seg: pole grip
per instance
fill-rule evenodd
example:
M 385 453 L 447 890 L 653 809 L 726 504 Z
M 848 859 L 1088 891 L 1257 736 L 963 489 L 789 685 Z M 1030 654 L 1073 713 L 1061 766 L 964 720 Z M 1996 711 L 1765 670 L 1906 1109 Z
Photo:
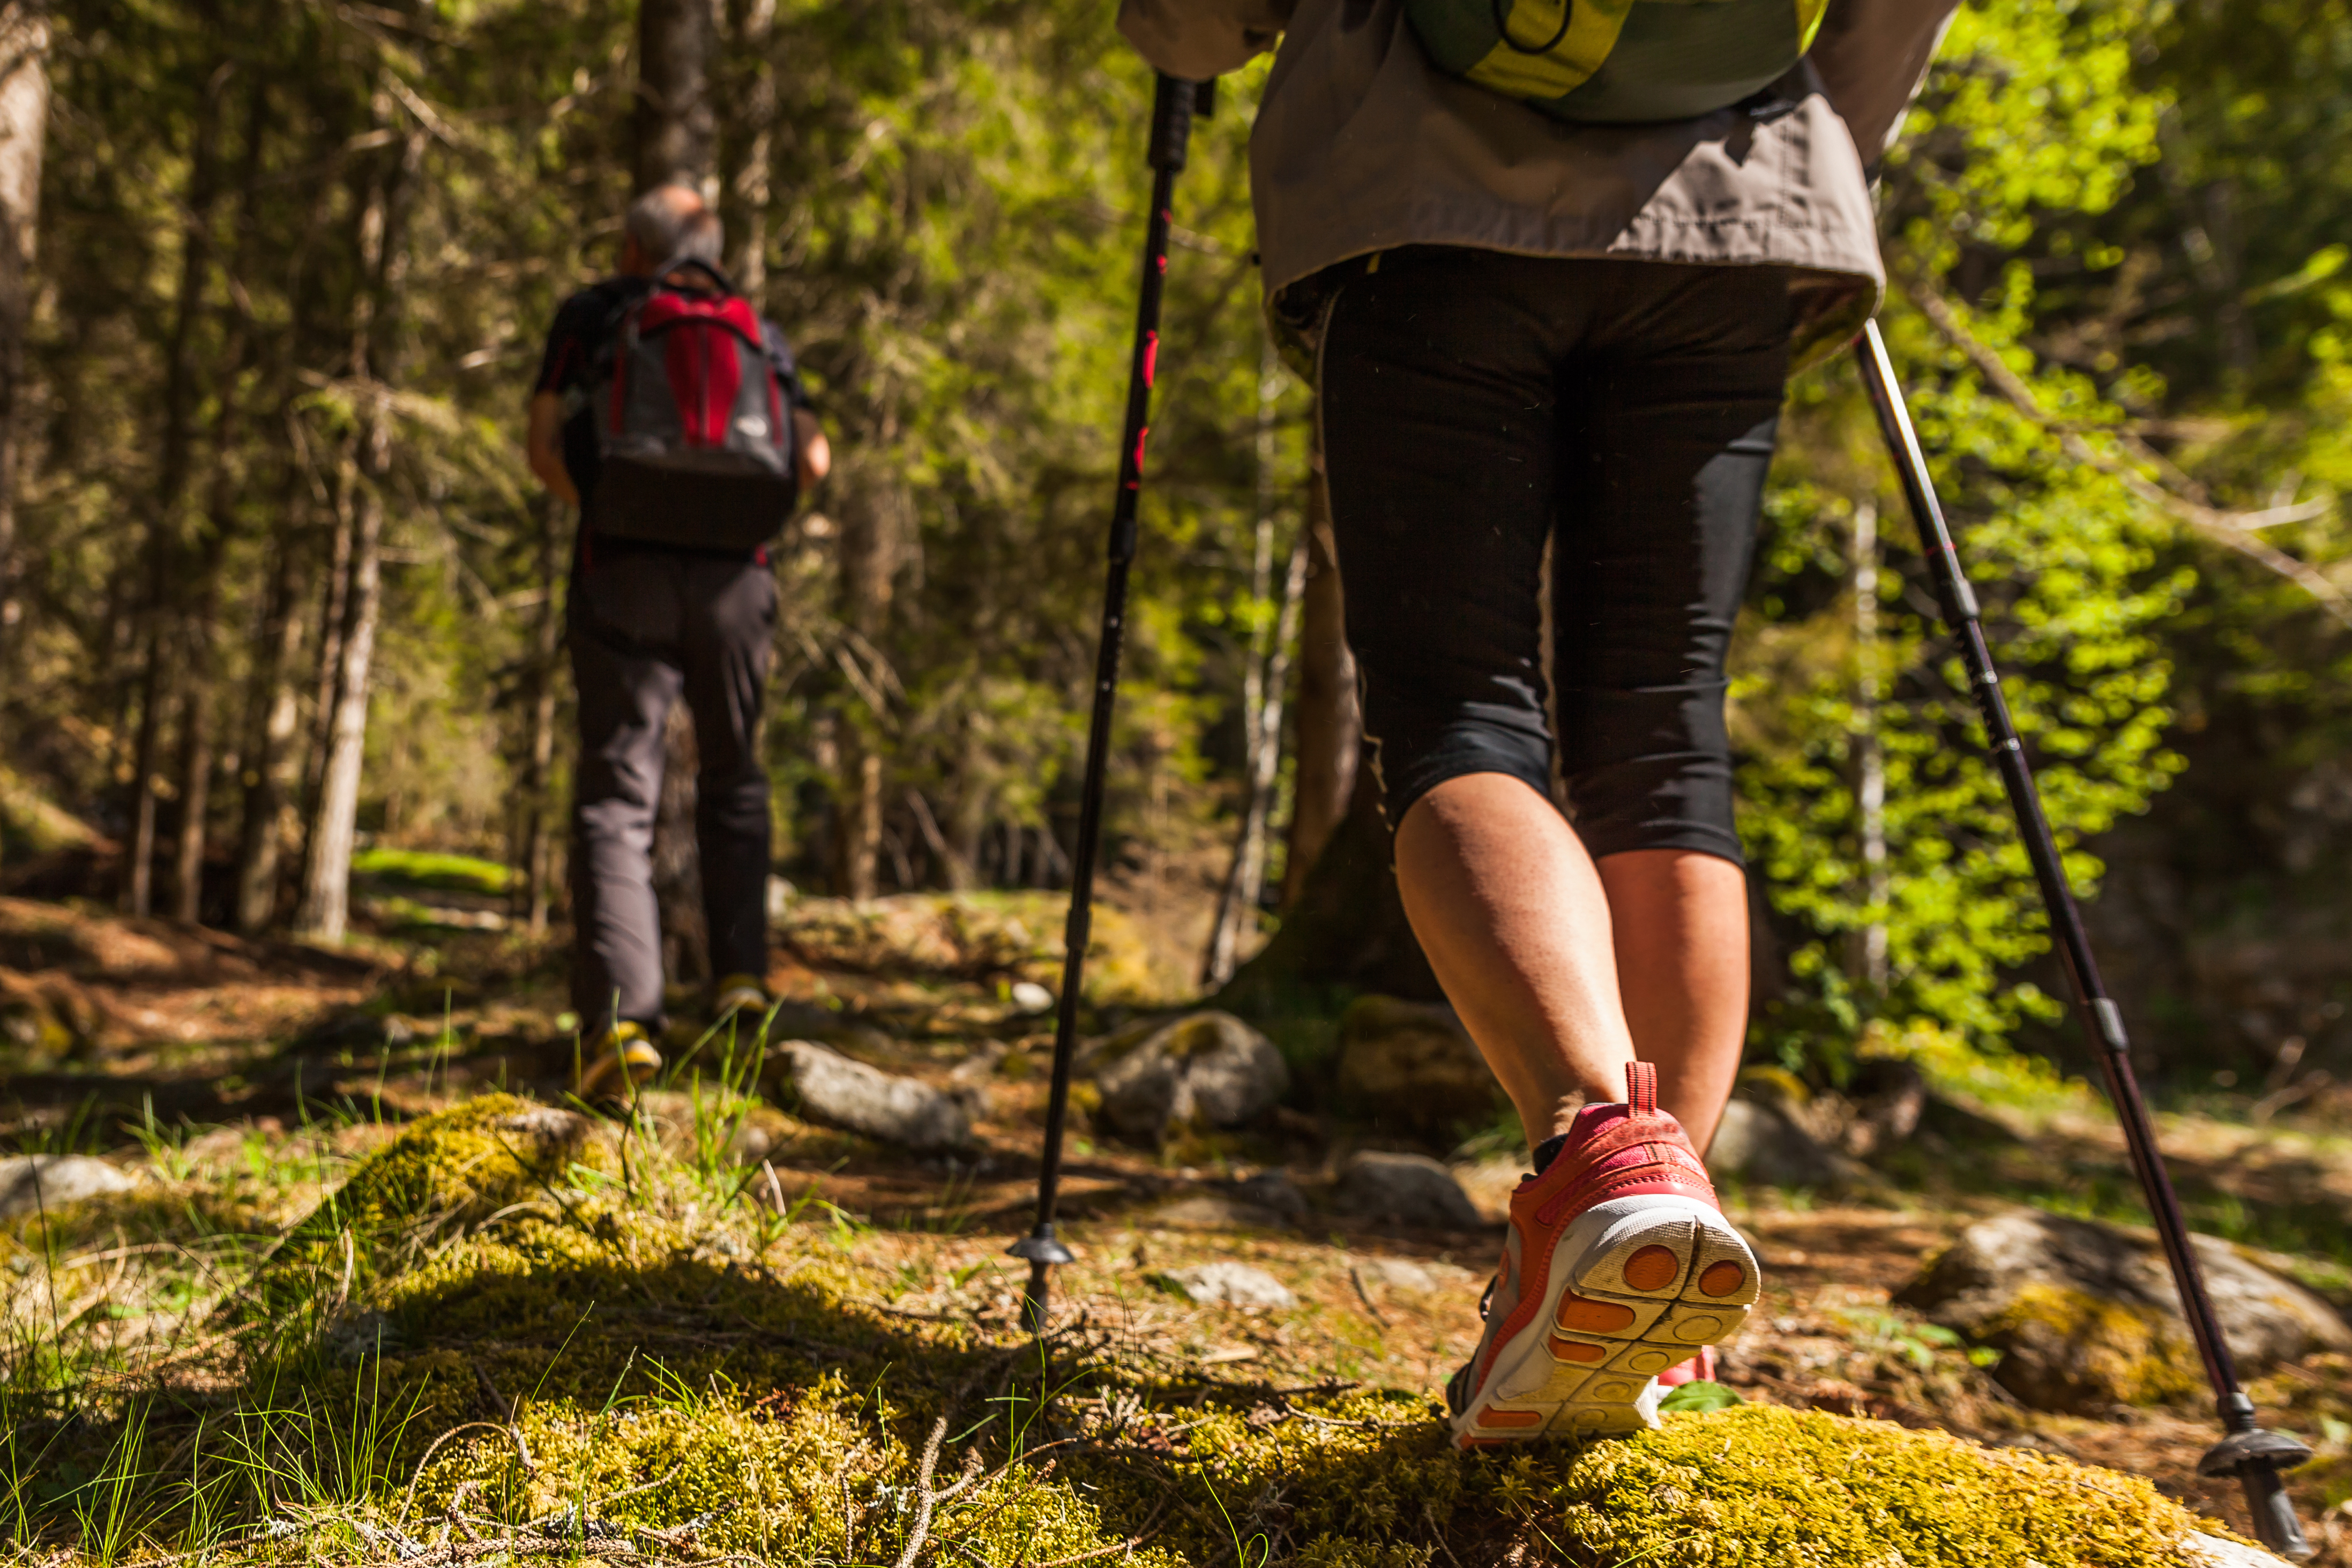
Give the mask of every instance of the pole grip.
M 1157 79 L 1148 153 L 1149 166 L 1155 171 L 1179 172 L 1186 166 L 1192 121 L 1201 94 L 1201 84 L 1160 73 Z

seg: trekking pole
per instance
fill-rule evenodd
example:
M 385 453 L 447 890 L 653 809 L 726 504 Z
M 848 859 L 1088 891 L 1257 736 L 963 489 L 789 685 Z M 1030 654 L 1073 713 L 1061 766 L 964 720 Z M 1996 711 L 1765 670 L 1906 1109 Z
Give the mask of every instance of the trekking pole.
M 2105 989 L 1990 652 L 1978 603 L 1964 575 L 1878 326 L 1872 321 L 1853 346 L 1861 374 L 1902 483 L 1934 581 L 1943 619 L 1960 645 L 1994 758 L 2034 871 L 2085 1031 L 2105 1078 L 2218 1405 L 2226 1436 L 2200 1459 L 2199 1474 L 2213 1479 L 2235 1476 L 2242 1485 L 2259 1538 L 2275 1552 L 2299 1561 L 2314 1555 L 2279 1476 L 2311 1457 L 2312 1449 L 2290 1436 L 2260 1427 L 2215 1314 L 2135 1075 L 2120 1012 Z
M 1174 175 L 1185 165 L 1193 117 L 1209 111 L 1212 86 L 1159 75 L 1147 154 L 1153 179 L 1118 481 L 1108 548 L 1108 563 L 1077 836 L 1072 857 L 1072 886 L 1034 1228 L 1007 1250 L 1031 1263 L 1024 1303 L 1024 1326 L 1042 1336 L 1046 1320 L 1050 1268 L 1075 1257 L 1055 1236 L 1056 1205 L 1085 962 L 1090 931 L 1092 888 L 1100 837 L 1112 718 L 1123 640 L 1129 574 L 1138 548 L 1138 510 L 1150 396 L 1158 353 L 1160 308 L 1169 253 Z

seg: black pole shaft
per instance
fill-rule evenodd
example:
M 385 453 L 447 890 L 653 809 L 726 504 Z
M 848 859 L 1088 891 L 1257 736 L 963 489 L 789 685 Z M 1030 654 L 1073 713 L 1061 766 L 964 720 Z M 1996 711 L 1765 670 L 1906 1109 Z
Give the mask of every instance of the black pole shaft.
M 1108 569 L 1076 841 L 1072 855 L 1072 883 L 1034 1229 L 1012 1249 L 1032 1265 L 1023 1311 L 1031 1331 L 1043 1332 L 1049 1297 L 1049 1269 L 1072 1256 L 1055 1235 L 1060 1174 L 1105 795 L 1116 691 L 1123 648 L 1129 576 L 1138 548 L 1138 511 L 1171 232 L 1174 177 L 1186 163 L 1192 121 L 1201 85 L 1161 74 L 1157 80 L 1149 155 L 1153 178 L 1118 479 L 1108 546 Z
M 2241 1388 L 2231 1354 L 2211 1304 L 2183 1215 L 2129 1059 L 2129 1044 L 2118 1008 L 2105 990 L 1983 632 L 1979 604 L 1965 576 L 1879 329 L 1872 321 L 1855 343 L 1857 363 L 1917 527 L 1944 619 L 1959 644 L 1994 761 L 2023 839 L 2084 1028 L 2121 1122 L 2133 1166 L 2151 1212 L 2225 1430 L 2234 1436 L 2256 1431 L 2255 1408 Z M 2238 1471 L 2265 1542 L 2281 1551 L 2309 1552 L 2280 1487 L 2275 1467 L 2254 1465 Z

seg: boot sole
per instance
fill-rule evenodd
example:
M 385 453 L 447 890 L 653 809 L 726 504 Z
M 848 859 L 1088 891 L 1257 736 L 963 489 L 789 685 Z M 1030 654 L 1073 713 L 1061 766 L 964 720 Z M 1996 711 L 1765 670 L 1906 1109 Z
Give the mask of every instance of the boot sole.
M 1655 1375 L 1732 1335 L 1744 1321 L 1758 1297 L 1761 1272 L 1747 1241 L 1715 1208 L 1696 1199 L 1659 1195 L 1622 1198 L 1597 1205 L 1572 1222 L 1554 1246 L 1542 1310 L 1497 1353 L 1488 1376 L 1451 1425 L 1458 1446 L 1469 1448 L 1557 1436 L 1589 1437 L 1634 1432 L 1657 1426 Z

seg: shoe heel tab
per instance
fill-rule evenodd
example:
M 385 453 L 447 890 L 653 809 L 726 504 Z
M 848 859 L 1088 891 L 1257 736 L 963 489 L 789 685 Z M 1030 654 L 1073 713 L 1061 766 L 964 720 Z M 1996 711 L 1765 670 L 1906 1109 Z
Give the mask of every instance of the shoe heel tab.
M 1649 1117 L 1657 1114 L 1657 1075 L 1654 1064 L 1635 1060 L 1628 1063 L 1627 1070 L 1628 1103 L 1632 1114 L 1637 1117 Z

